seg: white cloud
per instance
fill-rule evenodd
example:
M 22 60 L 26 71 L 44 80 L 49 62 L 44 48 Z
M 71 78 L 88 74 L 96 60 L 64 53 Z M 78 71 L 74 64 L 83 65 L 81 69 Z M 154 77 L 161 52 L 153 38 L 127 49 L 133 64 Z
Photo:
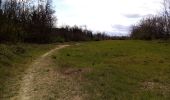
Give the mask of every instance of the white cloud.
M 107 31 L 115 33 L 115 32 L 119 32 L 127 35 L 128 29 L 127 27 L 127 32 L 124 30 L 117 28 L 112 29 L 114 28 L 111 26 L 120 25 L 125 26 L 129 26 L 137 22 L 137 21 L 142 18 L 140 16 L 144 16 L 150 14 L 155 14 L 159 12 L 161 8 L 161 1 L 163 0 L 56 0 L 55 3 L 56 9 L 56 13 L 58 20 L 59 18 L 58 23 L 60 25 L 67 24 L 71 26 L 76 24 L 77 25 L 87 25 L 88 28 L 93 30 L 96 31 Z M 138 15 L 139 15 L 138 18 L 137 15 Z M 132 18 L 133 17 L 134 17 L 136 18 Z

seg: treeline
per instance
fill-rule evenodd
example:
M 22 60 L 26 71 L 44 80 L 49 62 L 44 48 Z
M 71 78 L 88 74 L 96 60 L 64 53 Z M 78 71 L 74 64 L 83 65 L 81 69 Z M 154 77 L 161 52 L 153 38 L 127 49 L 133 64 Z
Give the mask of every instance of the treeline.
M 151 16 L 153 17 L 148 17 L 144 19 L 141 20 L 139 24 L 133 26 L 132 29 L 131 38 L 136 39 L 152 40 L 153 39 L 166 39 L 170 38 L 170 34 L 168 30 L 166 28 L 168 28 L 169 26 L 167 27 L 166 24 L 164 17 L 160 16 Z
M 56 37 L 56 41 L 68 41 L 66 42 L 71 41 L 89 41 L 93 40 L 97 41 L 104 40 L 112 39 L 112 37 L 104 33 L 99 32 L 97 33 L 93 33 L 92 31 L 85 29 L 84 29 L 75 25 L 75 26 L 72 27 L 68 26 L 64 26 L 60 28 L 53 28 L 52 30 L 52 34 L 56 35 L 57 39 Z
M 55 12 L 52 8 L 52 1 L 50 0 L 6 0 L 4 1 L 0 0 L 0 42 L 24 42 L 45 43 L 55 42 L 74 41 L 79 41 L 96 40 L 100 40 L 111 39 L 111 37 L 103 33 L 101 33 L 93 34 L 92 31 L 87 30 L 76 26 L 72 27 L 68 27 L 68 26 L 60 28 L 55 28 L 56 19 L 54 15 L 54 11 Z
M 163 7 L 164 7 L 163 14 L 154 16 L 150 16 L 141 20 L 138 24 L 132 26 L 131 34 L 131 38 L 136 39 L 142 39 L 146 40 L 157 39 L 169 39 L 170 37 L 170 0 L 164 0 Z
M 40 41 L 38 42 L 46 41 L 47 37 L 48 38 L 50 37 L 45 34 L 49 32 L 50 32 L 53 26 L 54 26 L 54 22 L 55 18 L 53 16 L 54 11 L 51 8 L 51 1 L 49 0 L 44 1 L 34 0 L 36 1 L 30 0 L 5 0 L 4 2 L 0 1 L 0 42 L 8 41 L 15 42 L 19 42 L 30 41 L 28 42 L 35 41 Z

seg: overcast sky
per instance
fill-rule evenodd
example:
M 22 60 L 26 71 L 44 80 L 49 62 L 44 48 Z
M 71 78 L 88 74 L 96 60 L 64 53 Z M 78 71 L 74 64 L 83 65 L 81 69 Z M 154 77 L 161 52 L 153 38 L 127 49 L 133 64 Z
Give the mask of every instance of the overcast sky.
M 162 5 L 161 4 L 162 0 L 53 0 L 54 5 L 56 10 L 56 15 L 58 19 L 58 26 L 65 25 L 71 25 L 69 26 L 77 25 L 79 26 L 86 25 L 88 29 L 95 31 L 109 32 L 109 34 L 114 35 L 125 35 L 129 33 L 129 27 L 133 24 L 137 23 L 140 19 L 148 15 L 153 15 L 159 13 Z

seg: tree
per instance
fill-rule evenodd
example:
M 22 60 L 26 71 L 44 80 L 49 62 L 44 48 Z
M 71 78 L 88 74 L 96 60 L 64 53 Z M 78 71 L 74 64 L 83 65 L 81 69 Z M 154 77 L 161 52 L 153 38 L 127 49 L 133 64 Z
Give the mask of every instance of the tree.
M 2 9 L 1 8 L 2 0 L 0 0 L 0 19 L 2 16 Z
M 163 11 L 164 23 L 164 29 L 165 27 L 166 34 L 170 34 L 170 0 L 164 0 L 163 5 L 163 9 L 164 7 Z
M 1 8 L 2 0 L 0 0 L 0 10 Z
M 168 36 L 165 33 L 164 27 L 165 23 L 164 22 L 164 18 L 161 16 L 152 16 L 141 20 L 139 24 L 132 26 L 131 35 L 132 38 L 139 39 L 144 39 L 148 40 L 153 39 L 158 39 L 165 38 Z

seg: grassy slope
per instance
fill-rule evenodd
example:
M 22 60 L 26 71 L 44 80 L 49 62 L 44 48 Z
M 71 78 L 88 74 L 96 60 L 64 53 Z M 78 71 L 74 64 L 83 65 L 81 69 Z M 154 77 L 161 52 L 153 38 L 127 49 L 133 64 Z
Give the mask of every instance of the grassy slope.
M 75 76 L 75 80 L 81 83 L 82 87 L 82 91 L 86 94 L 88 94 L 86 100 L 141 100 L 170 100 L 170 43 L 161 43 L 157 41 L 141 41 L 127 40 L 125 41 L 107 41 L 95 42 L 83 43 L 80 45 L 74 46 L 60 50 L 60 53 L 54 55 L 53 58 L 55 59 L 61 70 L 64 69 L 64 70 L 72 68 L 72 69 L 77 70 L 75 69 L 80 69 L 81 73 L 72 75 Z M 80 81 L 77 75 L 83 77 Z M 91 69 L 87 71 L 82 71 L 87 69 Z M 74 72 L 73 70 L 69 74 Z
M 17 89 L 18 91 L 20 84 L 17 82 L 21 80 L 22 75 L 24 71 L 24 70 L 28 68 L 29 63 L 31 63 L 31 61 L 45 52 L 53 48 L 55 46 L 53 45 L 48 45 L 30 44 L 20 44 L 12 45 L 0 44 L 0 99 L 9 99 L 7 98 L 12 97 L 17 94 Z

